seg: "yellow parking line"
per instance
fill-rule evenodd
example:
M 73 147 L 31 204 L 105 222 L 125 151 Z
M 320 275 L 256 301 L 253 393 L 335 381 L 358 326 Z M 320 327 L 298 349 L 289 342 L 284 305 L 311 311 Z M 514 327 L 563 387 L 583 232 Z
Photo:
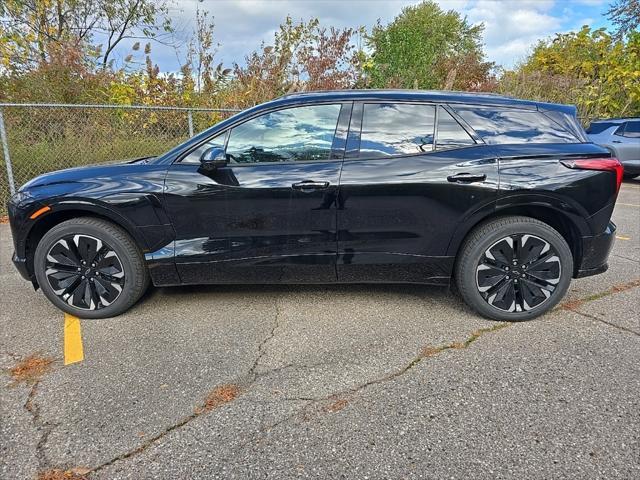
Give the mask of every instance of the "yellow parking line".
M 630 240 L 631 238 L 627 236 L 620 235 L 616 235 L 616 239 L 623 240 Z
M 630 204 L 618 202 L 616 202 L 616 205 L 628 206 L 633 207 L 640 207 L 640 204 Z
M 83 349 L 80 320 L 76 317 L 65 313 L 64 318 L 64 365 L 68 365 L 74 363 L 82 361 L 84 357 L 83 353 Z

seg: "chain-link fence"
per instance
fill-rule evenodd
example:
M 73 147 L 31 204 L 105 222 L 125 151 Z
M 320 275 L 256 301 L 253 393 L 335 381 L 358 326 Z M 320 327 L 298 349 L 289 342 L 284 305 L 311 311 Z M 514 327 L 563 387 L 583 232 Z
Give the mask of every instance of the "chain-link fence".
M 156 155 L 164 152 L 198 132 L 235 113 L 236 109 L 219 109 L 131 106 L 96 105 L 36 104 L 16 104 L 0 103 L 0 141 L 4 161 L 0 172 L 0 216 L 6 215 L 6 203 L 10 195 L 25 182 L 38 175 L 54 170 L 109 161 Z

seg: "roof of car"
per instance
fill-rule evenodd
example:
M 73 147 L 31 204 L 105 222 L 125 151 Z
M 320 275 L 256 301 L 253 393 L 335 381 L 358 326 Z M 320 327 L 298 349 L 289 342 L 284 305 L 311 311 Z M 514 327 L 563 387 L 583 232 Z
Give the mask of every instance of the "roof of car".
M 461 103 L 496 106 L 514 106 L 535 109 L 563 109 L 564 105 L 518 99 L 498 94 L 452 91 L 416 90 L 388 89 L 355 89 L 351 90 L 340 90 L 297 92 L 285 95 L 273 101 L 278 103 L 282 102 L 293 103 L 297 100 L 302 101 L 314 100 L 329 101 L 338 100 L 371 99 L 382 100 L 427 101 L 447 103 Z

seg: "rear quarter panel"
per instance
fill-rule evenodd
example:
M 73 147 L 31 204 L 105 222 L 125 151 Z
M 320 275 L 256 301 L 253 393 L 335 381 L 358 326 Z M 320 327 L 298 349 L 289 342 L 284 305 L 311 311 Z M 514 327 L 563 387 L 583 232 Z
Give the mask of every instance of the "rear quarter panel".
M 502 145 L 498 147 L 500 182 L 497 206 L 497 211 L 519 205 L 538 206 L 552 209 L 569 218 L 583 236 L 598 235 L 606 229 L 614 207 L 617 194 L 616 178 L 613 172 L 589 170 L 570 169 L 562 164 L 561 160 L 610 157 L 610 152 L 605 148 L 590 143 L 575 144 Z

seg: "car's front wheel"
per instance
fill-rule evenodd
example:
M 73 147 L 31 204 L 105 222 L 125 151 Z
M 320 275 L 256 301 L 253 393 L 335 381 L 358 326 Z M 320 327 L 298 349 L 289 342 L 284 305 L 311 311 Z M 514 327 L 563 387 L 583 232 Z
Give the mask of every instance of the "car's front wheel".
M 545 223 L 529 217 L 511 216 L 497 219 L 480 226 L 469 235 L 461 249 L 455 272 L 458 289 L 466 303 L 483 315 L 496 320 L 515 321 L 532 319 L 548 311 L 560 301 L 567 291 L 573 271 L 573 256 L 567 243 L 560 233 Z
M 142 254 L 131 237 L 122 228 L 98 218 L 83 217 L 68 220 L 57 225 L 47 232 L 39 242 L 34 257 L 34 269 L 37 281 L 45 295 L 55 306 L 68 313 L 83 318 L 103 318 L 119 315 L 136 303 L 148 286 L 149 281 Z

